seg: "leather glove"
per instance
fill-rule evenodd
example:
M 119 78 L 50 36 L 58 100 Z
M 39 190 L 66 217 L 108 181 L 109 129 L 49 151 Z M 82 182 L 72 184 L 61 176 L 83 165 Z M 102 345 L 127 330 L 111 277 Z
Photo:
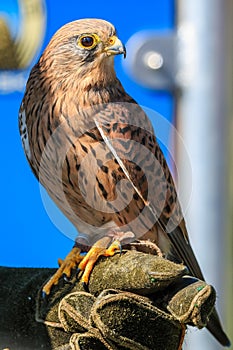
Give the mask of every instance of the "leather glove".
M 121 256 L 117 254 L 110 258 L 101 258 L 93 269 L 89 282 L 89 293 L 85 292 L 74 274 L 68 284 L 61 280 L 48 297 L 43 298 L 40 290 L 37 294 L 38 284 L 55 271 L 50 269 L 16 269 L 0 268 L 0 278 L 3 283 L 3 290 L 5 294 L 0 300 L 5 302 L 0 318 L 0 349 L 8 347 L 12 350 L 47 349 L 74 350 L 137 349 L 153 350 L 160 349 L 170 350 L 181 349 L 187 324 L 201 328 L 205 326 L 215 303 L 215 290 L 204 282 L 184 275 L 188 272 L 185 267 L 156 256 L 136 251 L 125 251 Z

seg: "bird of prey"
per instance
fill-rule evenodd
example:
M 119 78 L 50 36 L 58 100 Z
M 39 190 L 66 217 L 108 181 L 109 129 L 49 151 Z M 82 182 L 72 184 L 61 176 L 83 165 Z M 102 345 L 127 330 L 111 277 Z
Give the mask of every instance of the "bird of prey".
M 29 163 L 35 175 L 61 210 L 74 225 L 79 233 L 73 248 L 64 261 L 60 261 L 60 268 L 43 289 L 48 295 L 51 288 L 63 274 L 69 277 L 71 268 L 76 266 L 83 271 L 82 280 L 86 285 L 94 264 L 100 255 L 113 255 L 124 243 L 138 239 L 149 240 L 155 243 L 166 257 L 184 264 L 188 267 L 191 275 L 203 280 L 203 276 L 190 244 L 187 231 L 173 180 L 164 156 L 156 140 L 151 122 L 141 107 L 126 93 L 114 70 L 114 56 L 120 54 L 126 55 L 125 47 L 117 36 L 114 26 L 105 20 L 95 19 L 82 19 L 66 24 L 57 31 L 31 72 L 27 83 L 26 90 L 19 112 L 19 124 L 22 143 Z M 222 328 L 215 310 L 211 315 L 207 327 L 223 346 L 229 346 L 229 341 Z M 92 246 L 84 258 L 80 254 L 83 247 Z

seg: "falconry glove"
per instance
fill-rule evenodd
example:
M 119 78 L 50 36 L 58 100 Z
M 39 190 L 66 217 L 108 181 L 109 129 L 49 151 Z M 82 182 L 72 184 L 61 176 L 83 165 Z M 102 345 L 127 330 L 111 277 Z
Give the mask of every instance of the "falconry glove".
M 181 349 L 187 324 L 201 328 L 206 325 L 215 303 L 215 290 L 204 282 L 186 275 L 187 270 L 184 265 L 179 265 L 157 256 L 131 250 L 116 255 L 110 258 L 100 258 L 92 272 L 89 283 L 89 292 L 85 291 L 81 283 L 77 281 L 75 271 L 68 283 L 61 280 L 58 285 L 53 287 L 50 295 L 44 298 L 36 286 L 54 272 L 50 269 L 18 269 L 0 268 L 6 300 L 4 305 L 1 329 L 0 348 L 20 349 L 27 350 L 44 348 L 58 350 L 78 349 L 82 350 L 129 349 L 137 350 L 141 349 L 154 350 L 162 348 L 168 350 Z M 5 286 L 4 277 L 8 282 Z

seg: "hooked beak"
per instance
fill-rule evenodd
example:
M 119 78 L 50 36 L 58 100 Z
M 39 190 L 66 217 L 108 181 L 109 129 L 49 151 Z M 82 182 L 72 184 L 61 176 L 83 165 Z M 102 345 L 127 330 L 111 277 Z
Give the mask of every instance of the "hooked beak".
M 112 36 L 109 40 L 110 45 L 106 47 L 105 48 L 104 50 L 108 56 L 115 55 L 123 54 L 125 59 L 126 57 L 126 49 L 124 45 L 122 43 L 116 36 Z

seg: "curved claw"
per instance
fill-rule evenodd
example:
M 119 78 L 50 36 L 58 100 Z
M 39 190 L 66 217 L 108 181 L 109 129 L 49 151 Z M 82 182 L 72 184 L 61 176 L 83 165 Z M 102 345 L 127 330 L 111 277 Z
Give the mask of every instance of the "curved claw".
M 82 285 L 85 291 L 85 292 L 89 293 L 89 291 L 88 284 L 86 282 L 82 282 Z
M 47 296 L 46 292 L 42 290 L 41 293 L 42 299 L 46 299 L 47 297 Z
M 64 272 L 62 276 L 64 281 L 69 284 L 72 284 L 68 276 L 67 276 Z

